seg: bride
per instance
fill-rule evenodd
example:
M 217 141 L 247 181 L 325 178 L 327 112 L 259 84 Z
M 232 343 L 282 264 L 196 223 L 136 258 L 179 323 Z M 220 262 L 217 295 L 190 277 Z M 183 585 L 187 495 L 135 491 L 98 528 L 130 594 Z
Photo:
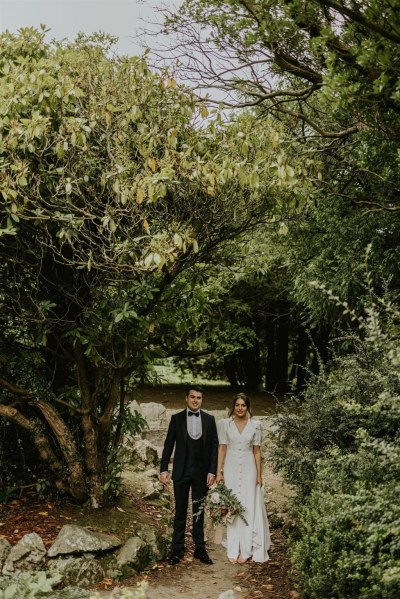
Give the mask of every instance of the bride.
M 218 462 L 216 482 L 224 482 L 227 487 L 231 489 L 245 508 L 245 517 L 247 524 L 239 517 L 235 518 L 233 522 L 227 525 L 227 555 L 230 563 L 244 563 L 250 558 L 256 562 L 264 562 L 269 559 L 268 552 L 270 545 L 270 535 L 262 488 L 261 459 L 261 426 L 259 421 L 254 421 L 251 415 L 250 402 L 245 393 L 240 393 L 235 396 L 229 418 L 220 421 L 218 431 L 219 441 Z

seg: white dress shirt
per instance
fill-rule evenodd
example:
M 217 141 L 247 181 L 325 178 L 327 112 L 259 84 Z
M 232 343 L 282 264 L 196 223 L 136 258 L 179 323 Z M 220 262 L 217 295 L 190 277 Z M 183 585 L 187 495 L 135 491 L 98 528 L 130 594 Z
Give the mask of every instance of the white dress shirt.
M 188 435 L 194 440 L 199 439 L 202 435 L 202 423 L 200 411 L 194 412 L 191 410 L 187 409 L 187 427 Z M 193 412 L 193 415 L 190 415 L 189 412 Z

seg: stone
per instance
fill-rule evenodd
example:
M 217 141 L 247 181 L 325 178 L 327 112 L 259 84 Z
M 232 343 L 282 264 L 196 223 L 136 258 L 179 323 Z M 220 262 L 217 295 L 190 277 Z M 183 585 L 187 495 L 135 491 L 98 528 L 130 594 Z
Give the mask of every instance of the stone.
M 89 591 L 90 590 L 85 590 L 79 587 L 73 586 L 68 586 L 61 589 L 57 589 L 52 593 L 51 599 L 93 599 L 93 597 L 97 595 L 93 595 L 93 590 Z
M 23 536 L 17 544 L 12 547 L 3 565 L 2 573 L 7 576 L 11 575 L 17 570 L 21 571 L 30 570 L 38 570 L 45 560 L 46 550 L 43 542 L 40 536 L 36 533 L 30 533 Z
M 155 429 L 146 429 L 141 432 L 142 439 L 147 441 L 156 449 L 159 460 L 161 459 L 164 443 L 167 433 L 167 428 L 163 428 Z
M 129 463 L 137 469 L 140 470 L 145 470 L 150 467 L 153 468 L 159 466 L 159 459 L 157 450 L 152 443 L 145 439 L 136 439 L 130 451 Z
M 141 414 L 146 421 L 150 429 L 155 428 L 162 428 L 167 426 L 167 412 L 166 407 L 162 405 L 155 402 L 149 402 L 140 404 L 139 409 Z
M 34 597 L 48 595 L 51 591 L 51 598 L 54 599 L 54 586 L 59 583 L 60 577 L 49 577 L 45 570 L 15 571 L 11 577 L 0 577 L 0 597 L 3 597 L 3 590 L 4 596 L 14 599 L 30 598 Z
M 59 555 L 63 555 L 107 551 L 115 548 L 121 546 L 121 541 L 116 537 L 102 533 L 94 532 L 82 527 L 75 525 L 64 525 L 61 529 L 56 539 L 49 549 L 47 553 L 49 557 L 55 557 Z
M 140 493 L 142 498 L 147 500 L 154 499 L 158 499 L 164 492 L 164 488 L 162 484 L 159 480 L 159 470 L 151 469 L 144 472 L 127 470 L 123 472 L 122 477 L 123 481 L 127 488 Z
M 96 559 L 84 557 L 70 557 L 66 559 L 59 558 L 49 561 L 49 573 L 53 576 L 59 574 L 61 577 L 60 585 L 64 586 L 69 585 L 87 588 L 101 581 L 104 577 L 104 571 L 102 566 Z
M 128 539 L 118 552 L 116 558 L 116 564 L 119 571 L 121 572 L 122 576 L 130 576 L 144 569 L 150 562 L 150 550 L 148 544 L 143 539 L 138 536 L 135 536 Z
M 168 540 L 159 533 L 156 528 L 146 524 L 142 524 L 139 531 L 137 532 L 137 536 L 143 540 L 147 544 L 149 548 L 149 557 L 150 561 L 159 561 L 163 559 L 166 555 L 170 544 L 169 539 Z
M 131 413 L 134 414 L 136 410 L 140 415 L 141 413 L 140 405 L 136 400 L 132 400 L 134 401 L 129 402 L 129 406 L 128 406 Z
M 10 543 L 5 539 L 0 539 L 0 573 L 2 569 L 5 561 L 12 547 Z

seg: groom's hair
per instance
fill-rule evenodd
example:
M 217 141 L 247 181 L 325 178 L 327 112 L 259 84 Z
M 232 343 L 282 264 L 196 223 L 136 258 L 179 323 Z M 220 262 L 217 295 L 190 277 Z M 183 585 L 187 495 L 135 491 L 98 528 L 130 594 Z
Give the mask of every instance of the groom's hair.
M 186 397 L 188 396 L 190 391 L 192 390 L 196 391 L 200 393 L 203 393 L 203 388 L 197 385 L 191 385 L 187 387 L 186 392 Z

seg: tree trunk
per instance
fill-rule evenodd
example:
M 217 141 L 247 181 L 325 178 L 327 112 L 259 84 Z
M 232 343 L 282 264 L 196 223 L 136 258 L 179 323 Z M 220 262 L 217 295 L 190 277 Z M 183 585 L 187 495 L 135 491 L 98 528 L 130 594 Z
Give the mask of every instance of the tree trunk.
M 118 369 L 112 373 L 110 383 L 108 389 L 108 397 L 99 421 L 97 444 L 99 463 L 102 472 L 104 471 L 107 465 L 107 450 L 110 444 L 111 435 L 112 419 L 114 411 L 120 400 L 120 395 L 121 383 L 123 376 L 122 370 Z
M 277 366 L 276 343 L 275 333 L 276 329 L 276 323 L 274 318 L 270 318 L 266 325 L 266 336 L 265 334 L 266 342 L 267 355 L 266 362 L 266 390 L 270 392 L 275 392 L 277 385 Z
M 31 434 L 34 443 L 38 451 L 40 457 L 48 466 L 50 470 L 55 476 L 55 485 L 57 489 L 67 492 L 71 492 L 69 486 L 65 484 L 64 475 L 64 466 L 54 453 L 43 425 L 38 418 L 29 419 L 24 416 L 14 407 L 4 405 L 0 403 L 0 415 L 13 422 L 25 429 Z M 79 500 L 81 498 L 75 497 Z
M 300 325 L 297 333 L 296 344 L 290 380 L 295 381 L 295 390 L 296 394 L 300 393 L 304 389 L 306 376 L 306 366 L 308 343 L 308 337 L 304 327 Z
M 89 490 L 92 507 L 96 508 L 99 506 L 101 490 L 101 472 L 97 445 L 98 435 L 98 429 L 96 408 L 96 404 L 93 398 L 96 397 L 96 393 L 91 391 L 87 374 L 87 370 L 86 359 L 81 344 L 78 340 L 75 344 L 75 356 L 77 372 L 77 380 L 81 395 L 82 415 L 81 421 L 84 441 L 84 452 L 86 469 L 89 480 Z
M 231 387 L 234 388 L 238 387 L 237 373 L 236 364 L 236 360 L 235 355 L 229 355 L 224 358 L 224 370 Z
M 310 367 L 311 372 L 318 374 L 320 370 L 320 361 L 322 364 L 326 363 L 328 355 L 328 345 L 330 333 L 330 328 L 326 325 L 314 332 L 314 352 Z
M 277 321 L 277 325 L 275 329 L 276 333 L 276 388 L 279 393 L 286 393 L 288 389 L 288 362 L 289 340 L 288 315 L 281 315 Z
M 253 347 L 239 350 L 238 355 L 241 365 L 243 385 L 248 391 L 258 391 L 262 383 L 262 376 L 260 358 L 260 351 L 259 344 L 257 341 Z
M 59 447 L 67 466 L 66 473 L 64 473 L 65 478 L 68 482 L 72 496 L 80 501 L 84 501 L 88 497 L 87 486 L 83 467 L 76 445 L 75 441 L 65 423 L 55 409 L 50 404 L 38 399 L 34 401 L 34 406 L 39 409 L 51 429 L 57 440 Z

